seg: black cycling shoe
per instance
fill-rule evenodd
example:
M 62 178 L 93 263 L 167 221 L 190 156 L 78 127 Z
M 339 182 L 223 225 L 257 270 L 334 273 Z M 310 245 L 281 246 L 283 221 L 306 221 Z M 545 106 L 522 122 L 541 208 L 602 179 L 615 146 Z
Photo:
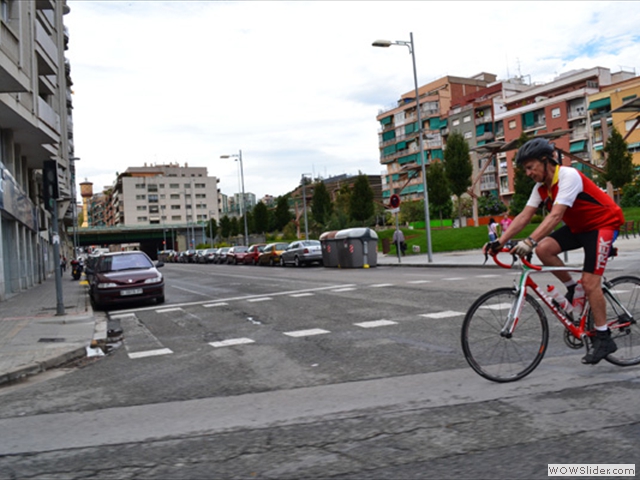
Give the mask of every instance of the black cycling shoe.
M 597 331 L 596 336 L 592 338 L 592 348 L 582 359 L 582 364 L 591 364 L 595 365 L 608 355 L 616 351 L 617 347 L 613 339 L 611 339 L 611 330 L 605 331 Z
M 573 304 L 573 299 L 575 291 L 575 288 L 577 284 L 575 284 L 568 287 L 567 288 L 567 294 L 566 292 L 565 297 L 569 302 L 571 304 Z

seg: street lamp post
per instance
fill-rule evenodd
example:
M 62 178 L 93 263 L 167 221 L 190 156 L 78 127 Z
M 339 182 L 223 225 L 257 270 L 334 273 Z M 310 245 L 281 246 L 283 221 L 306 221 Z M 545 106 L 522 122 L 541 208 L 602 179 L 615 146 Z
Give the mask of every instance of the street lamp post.
M 427 183 L 425 161 L 425 157 L 423 139 L 423 129 L 419 99 L 419 94 L 413 36 L 412 32 L 410 32 L 410 41 L 398 41 L 378 40 L 373 42 L 372 46 L 379 47 L 388 47 L 395 45 L 405 46 L 409 48 L 409 51 L 412 56 L 415 96 L 417 115 L 421 170 L 423 182 L 424 198 L 425 223 L 428 259 L 429 263 L 433 262 L 432 255 L 432 251 L 429 206 Z
M 78 157 L 72 157 L 69 159 L 71 162 L 71 170 L 72 182 L 71 189 L 72 197 L 71 201 L 73 202 L 72 209 L 72 213 L 73 217 L 72 221 L 73 229 L 73 253 L 72 258 L 74 261 L 77 257 L 78 241 L 79 241 L 78 234 L 77 209 L 77 200 L 76 181 L 76 177 L 75 162 L 81 159 Z
M 302 176 L 303 198 L 304 221 L 305 223 L 305 240 L 309 240 L 308 227 L 307 207 L 306 204 L 306 174 L 303 173 Z
M 247 247 L 249 242 L 248 237 L 248 228 L 246 208 L 246 202 L 244 180 L 243 170 L 242 153 L 239 149 L 239 154 L 223 155 L 219 158 L 237 158 L 239 162 L 241 175 L 242 193 L 242 205 L 241 207 L 244 220 L 244 242 Z

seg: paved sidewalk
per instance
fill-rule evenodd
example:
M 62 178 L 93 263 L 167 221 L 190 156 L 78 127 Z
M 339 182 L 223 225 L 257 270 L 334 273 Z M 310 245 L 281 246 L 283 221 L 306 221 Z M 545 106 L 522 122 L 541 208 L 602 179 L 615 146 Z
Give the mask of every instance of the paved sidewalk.
M 18 380 L 28 375 L 33 375 L 85 356 L 89 353 L 86 348 L 104 343 L 106 336 L 106 315 L 95 315 L 89 301 L 86 281 L 73 281 L 68 270 L 62 278 L 64 315 L 56 316 L 57 299 L 55 278 L 52 274 L 46 281 L 28 290 L 15 295 L 4 302 L 0 302 L 0 384 Z

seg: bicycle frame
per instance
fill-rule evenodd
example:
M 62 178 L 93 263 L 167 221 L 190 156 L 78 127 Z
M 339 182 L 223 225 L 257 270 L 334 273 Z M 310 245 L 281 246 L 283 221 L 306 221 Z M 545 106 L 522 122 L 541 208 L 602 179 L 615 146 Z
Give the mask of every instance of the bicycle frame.
M 532 264 L 525 259 L 521 259 L 523 272 L 520 277 L 516 289 L 518 293 L 516 301 L 512 304 L 505 324 L 501 332 L 501 336 L 510 337 L 516 328 L 524 303 L 527 289 L 531 289 L 553 313 L 569 332 L 576 338 L 584 341 L 585 337 L 594 336 L 595 332 L 587 326 L 587 320 L 590 309 L 589 301 L 585 298 L 585 304 L 576 322 L 561 309 L 555 303 L 538 285 L 530 276 L 535 273 L 572 272 L 582 272 L 581 268 L 569 267 L 537 266 Z M 619 323 L 622 317 L 625 323 L 633 321 L 633 315 L 624 307 L 610 288 L 604 276 L 602 286 L 604 294 L 613 301 L 612 306 L 616 312 L 617 320 L 610 322 L 610 327 L 617 322 L 619 327 L 627 326 Z M 513 268 L 499 261 L 496 253 L 493 257 L 495 262 L 503 268 Z

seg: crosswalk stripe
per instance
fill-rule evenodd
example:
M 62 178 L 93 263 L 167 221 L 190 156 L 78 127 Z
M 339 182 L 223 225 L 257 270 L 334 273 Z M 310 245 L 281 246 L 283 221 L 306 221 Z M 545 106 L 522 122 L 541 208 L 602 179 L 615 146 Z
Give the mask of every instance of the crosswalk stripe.
M 254 343 L 255 341 L 249 338 L 238 338 L 234 339 L 229 339 L 221 341 L 215 342 L 211 342 L 208 344 L 216 348 L 237 345 Z
M 444 312 L 440 312 L 428 314 L 421 314 L 420 316 L 428 318 L 434 318 L 436 319 L 452 317 L 457 316 L 464 315 L 464 313 L 463 312 L 451 311 L 442 311 Z
M 298 331 L 284 332 L 284 336 L 285 335 L 293 337 L 299 337 L 317 335 L 330 333 L 329 331 L 317 328 L 316 329 L 300 330 Z
M 359 323 L 355 323 L 354 325 L 364 328 L 372 328 L 397 324 L 397 322 L 386 320 L 379 320 L 375 321 L 371 321 Z

